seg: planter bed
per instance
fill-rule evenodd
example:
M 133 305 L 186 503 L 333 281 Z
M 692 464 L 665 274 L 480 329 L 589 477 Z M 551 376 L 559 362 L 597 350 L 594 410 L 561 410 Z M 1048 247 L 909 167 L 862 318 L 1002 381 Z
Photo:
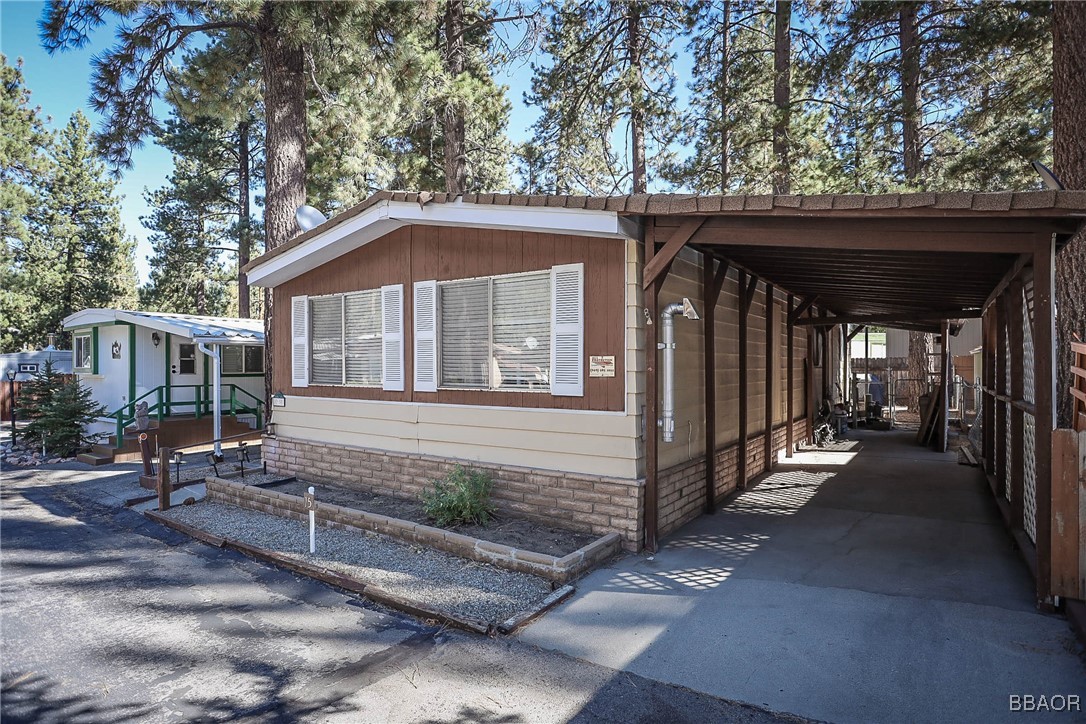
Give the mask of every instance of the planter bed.
M 469 537 L 554 556 L 559 558 L 590 544 L 596 540 L 595 536 L 537 524 L 527 520 L 499 514 L 485 525 L 461 525 L 446 529 Z M 302 497 L 310 484 L 315 486 L 318 500 L 347 508 L 364 511 L 423 525 L 432 525 L 420 501 L 372 493 L 335 485 L 309 483 L 301 479 L 263 486 L 267 489 Z
M 214 502 L 202 502 L 151 514 L 153 518 L 175 526 L 212 545 L 226 545 L 366 596 L 377 601 L 426 618 L 434 618 L 482 633 L 507 629 L 510 622 L 534 617 L 569 593 L 573 589 L 555 591 L 551 581 L 394 540 L 377 534 L 352 529 L 321 529 L 317 536 L 317 552 L 310 555 L 308 526 L 302 522 L 267 513 Z
M 331 527 L 350 527 L 379 533 L 410 543 L 417 543 L 458 556 L 492 564 L 508 570 L 534 574 L 562 584 L 575 578 L 618 553 L 621 546 L 621 537 L 615 532 L 596 539 L 576 534 L 567 540 L 588 542 L 563 556 L 538 552 L 466 534 L 461 530 L 445 530 L 413 521 L 328 502 L 335 486 L 323 485 L 317 488 L 316 518 L 319 523 Z M 308 520 L 302 497 L 283 490 L 281 485 L 259 487 L 242 483 L 239 479 L 207 478 L 207 500 L 230 504 L 300 520 Z M 304 490 L 308 484 L 300 481 L 290 483 L 288 490 Z M 517 521 L 538 529 L 543 527 L 523 521 Z M 488 528 L 477 528 L 483 536 L 488 533 Z

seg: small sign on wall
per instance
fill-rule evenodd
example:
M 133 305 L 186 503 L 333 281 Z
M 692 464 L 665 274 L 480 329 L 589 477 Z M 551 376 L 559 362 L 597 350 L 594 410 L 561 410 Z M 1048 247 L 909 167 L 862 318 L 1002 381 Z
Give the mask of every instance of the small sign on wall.
M 615 356 L 600 356 L 594 355 L 590 357 L 590 377 L 594 378 L 607 377 L 615 377 Z

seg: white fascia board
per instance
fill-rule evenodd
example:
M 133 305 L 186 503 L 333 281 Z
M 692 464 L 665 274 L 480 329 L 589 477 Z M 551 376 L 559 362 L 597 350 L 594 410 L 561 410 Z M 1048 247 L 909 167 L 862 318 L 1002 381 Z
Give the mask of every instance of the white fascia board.
M 116 310 L 96 308 L 92 308 L 76 312 L 66 317 L 62 322 L 62 327 L 67 330 L 77 328 L 111 323 L 116 321 L 117 315 Z
M 333 227 L 298 246 L 255 267 L 247 273 L 249 283 L 257 286 L 272 287 L 320 266 L 381 237 L 401 227 L 405 223 L 388 219 L 387 210 L 388 201 L 383 201 L 364 211 L 354 218 Z
M 193 337 L 193 342 L 208 344 L 217 344 L 223 346 L 264 346 L 264 340 L 249 337 L 210 335 L 204 336 L 198 335 Z
M 389 202 L 388 216 L 406 223 L 469 228 L 484 228 L 623 239 L 640 239 L 640 227 L 637 222 L 611 211 L 576 209 L 557 207 L 504 206 L 466 203 L 459 200 L 451 203 L 433 203 L 422 207 L 412 202 Z
M 183 338 L 191 338 L 193 329 L 178 325 L 173 324 L 163 319 L 135 314 L 122 311 L 116 313 L 116 320 L 130 323 L 134 325 L 151 329 Z
M 498 229 L 620 239 L 641 239 L 641 225 L 634 219 L 621 216 L 614 212 L 551 207 L 497 206 L 488 204 L 450 203 L 435 203 L 420 207 L 418 203 L 382 201 L 359 215 L 254 268 L 247 274 L 249 283 L 257 286 L 272 287 L 318 267 L 406 225 L 413 224 L 454 227 Z

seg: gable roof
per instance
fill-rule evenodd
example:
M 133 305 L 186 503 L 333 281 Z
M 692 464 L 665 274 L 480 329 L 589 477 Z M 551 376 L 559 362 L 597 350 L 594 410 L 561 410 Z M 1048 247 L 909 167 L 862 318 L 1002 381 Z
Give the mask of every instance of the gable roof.
M 363 216 L 387 222 L 370 230 L 377 235 L 359 242 L 352 249 L 408 223 L 440 223 L 436 218 L 427 219 L 426 210 L 441 205 L 511 211 L 498 225 L 482 221 L 477 225 L 502 228 L 525 228 L 515 220 L 529 210 L 537 220 L 539 210 L 590 213 L 597 221 L 609 217 L 617 220 L 613 231 L 605 223 L 603 231 L 564 229 L 547 224 L 536 225 L 535 229 L 587 235 L 636 236 L 636 225 L 618 223 L 619 218 L 672 215 L 813 216 L 980 216 L 1053 217 L 1086 215 L 1086 191 L 1063 191 L 908 193 L 903 194 L 743 195 L 640 194 L 612 196 L 489 194 L 453 194 L 425 192 L 379 191 L 352 207 L 257 258 L 243 268 L 253 283 L 269 286 L 296 275 L 282 270 L 287 264 L 279 264 L 273 275 L 260 268 L 304 246 L 315 247 L 317 239 L 327 240 L 339 226 Z M 416 213 L 388 224 L 388 215 L 372 211 L 392 206 L 410 209 L 417 205 Z M 339 254 L 329 248 L 319 263 L 325 263 Z M 298 261 L 307 254 L 294 252 L 291 256 Z M 356 222 L 351 226 L 362 228 L 369 224 Z M 358 230 L 353 228 L 342 236 Z
M 116 322 L 129 323 L 201 342 L 217 344 L 264 344 L 264 321 L 259 319 L 248 319 L 109 309 L 88 309 L 73 314 L 63 320 L 64 329 Z

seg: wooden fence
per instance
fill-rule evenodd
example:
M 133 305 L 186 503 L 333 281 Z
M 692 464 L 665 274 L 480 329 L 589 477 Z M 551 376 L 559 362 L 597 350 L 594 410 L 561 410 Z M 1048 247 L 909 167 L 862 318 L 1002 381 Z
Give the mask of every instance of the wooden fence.
M 14 388 L 14 395 L 17 396 L 22 386 L 22 382 L 16 381 L 13 385 L 8 380 L 4 379 L 0 381 L 0 422 L 9 423 L 11 419 L 11 413 L 13 401 L 12 390 L 12 385 Z
M 1053 475 L 1052 502 L 1053 528 L 1052 532 L 1053 548 L 1052 552 L 1053 594 L 1086 602 L 1086 344 L 1072 343 L 1075 361 L 1072 367 L 1072 384 L 1069 390 L 1073 401 L 1073 430 L 1059 429 L 1053 433 L 1052 454 Z

